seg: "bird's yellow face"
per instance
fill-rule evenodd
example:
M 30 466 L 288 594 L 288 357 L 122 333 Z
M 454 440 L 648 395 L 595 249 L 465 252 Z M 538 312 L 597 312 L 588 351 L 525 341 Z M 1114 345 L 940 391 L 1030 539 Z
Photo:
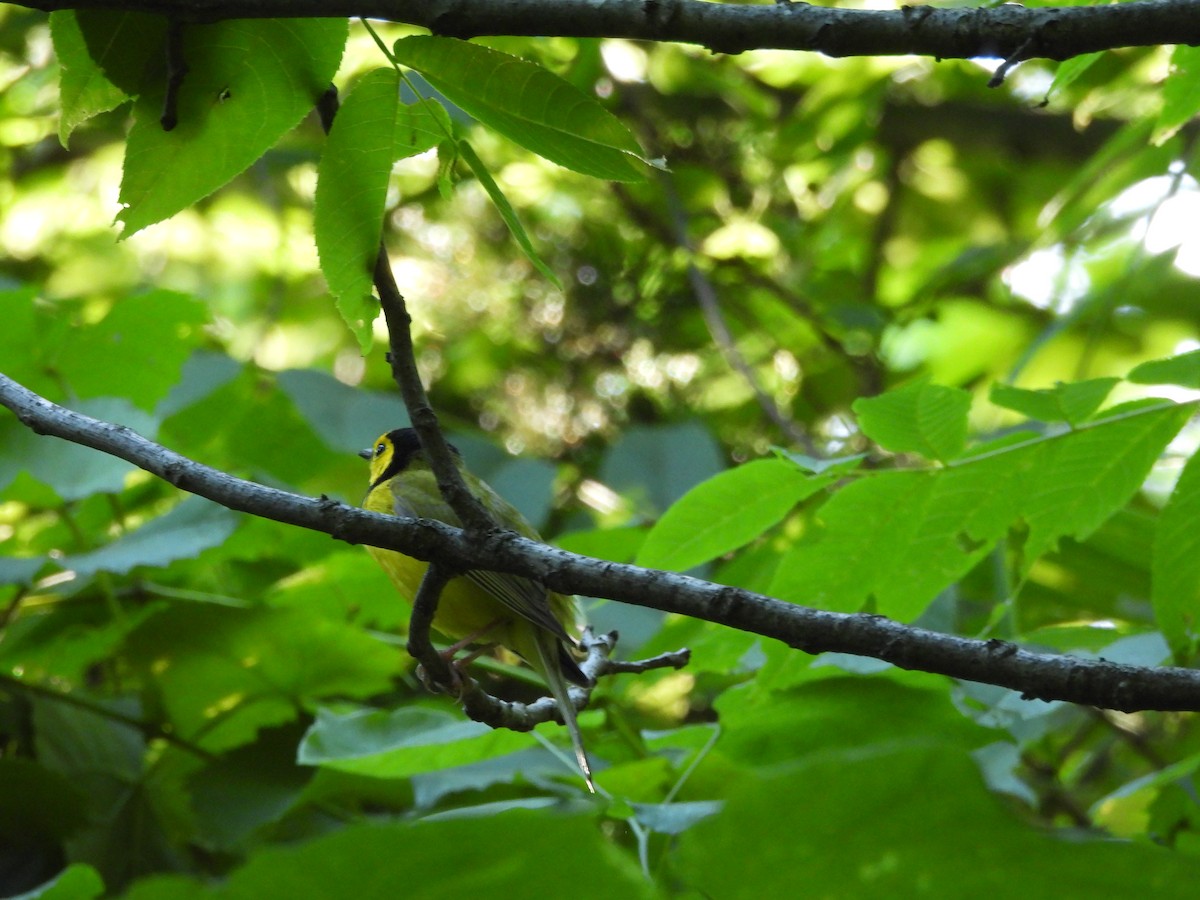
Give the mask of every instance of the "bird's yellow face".
M 369 461 L 369 483 L 372 489 L 398 475 L 419 467 L 424 463 L 421 446 L 415 432 L 411 429 L 396 429 L 378 437 L 372 447 L 359 452 L 359 456 Z
M 395 446 L 389 434 L 384 434 L 379 437 L 371 448 L 361 451 L 359 455 L 370 462 L 369 473 L 369 484 L 374 485 L 380 481 L 381 477 L 388 469 L 395 454 Z

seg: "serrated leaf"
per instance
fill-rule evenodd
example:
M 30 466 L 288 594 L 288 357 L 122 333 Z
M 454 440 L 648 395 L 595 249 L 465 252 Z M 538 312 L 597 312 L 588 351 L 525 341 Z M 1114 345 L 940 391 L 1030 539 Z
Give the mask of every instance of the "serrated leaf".
M 635 562 L 642 566 L 684 571 L 746 544 L 777 524 L 801 501 L 830 483 L 831 478 L 813 478 L 788 460 L 774 458 L 753 461 L 721 473 L 696 486 L 669 508 L 648 534 Z
M 389 176 L 394 162 L 430 150 L 450 133 L 450 121 L 443 108 L 433 100 L 408 106 L 399 101 L 399 73 L 392 67 L 383 67 L 363 75 L 337 112 L 319 163 L 314 215 L 314 232 L 322 269 L 342 316 L 357 338 L 364 354 L 372 343 L 372 322 L 380 310 L 372 294 L 373 274 L 379 249 Z
M 189 496 L 166 514 L 101 548 L 85 554 L 64 557 L 59 564 L 65 569 L 75 571 L 78 576 L 85 577 L 99 571 L 124 573 L 137 566 L 163 566 L 178 559 L 193 558 L 204 550 L 222 544 L 237 526 L 238 516 L 233 511 L 200 497 Z
M 412 36 L 397 41 L 392 50 L 399 62 L 421 73 L 437 90 L 476 119 L 544 158 L 582 174 L 618 181 L 642 181 L 642 151 L 635 138 L 623 124 L 592 97 L 542 67 L 517 57 L 457 39 L 429 36 Z
M 348 28 L 346 19 L 257 19 L 188 26 L 184 32 L 184 55 L 189 69 L 178 96 L 178 126 L 168 132 L 160 124 L 164 92 L 162 85 L 144 93 L 136 105 L 136 121 L 129 134 L 120 197 L 123 208 L 116 218 L 124 224 L 123 238 L 171 216 L 219 188 L 247 168 L 308 113 L 328 86 L 339 64 Z
M 970 394 L 960 389 L 918 381 L 875 397 L 856 400 L 852 406 L 864 434 L 884 448 L 897 453 L 918 453 L 928 458 L 946 461 L 961 453 L 966 441 Z
M 1170 73 L 1163 86 L 1163 105 L 1151 139 L 1155 145 L 1161 145 L 1200 112 L 1200 47 L 1181 45 L 1176 46 L 1172 52 Z
M 989 398 L 993 404 L 1019 412 L 1032 419 L 1047 422 L 1065 421 L 1073 425 L 1081 424 L 1096 412 L 1120 379 L 1113 377 L 1105 377 L 1076 382 L 1060 383 L 1051 389 L 1030 390 L 997 383 L 992 386 Z
M 530 262 L 557 287 L 561 289 L 562 285 L 557 276 L 542 259 L 533 246 L 514 209 L 474 150 L 464 138 L 457 142 L 457 153 L 468 165 L 493 202 L 505 223 Z
M 1160 515 L 1155 538 L 1152 568 L 1153 581 L 1151 597 L 1158 625 L 1180 664 L 1189 664 L 1200 635 L 1200 453 L 1192 456 L 1186 465 L 1167 504 Z
M 1200 389 L 1200 348 L 1166 359 L 1148 361 L 1137 366 L 1128 374 L 1127 380 L 1135 383 L 1148 384 L 1175 384 L 1189 388 Z
M 961 460 L 946 468 L 919 472 L 887 472 L 854 481 L 835 494 L 819 511 L 814 536 L 788 551 L 778 569 L 769 593 L 782 599 L 838 611 L 858 611 L 872 597 L 879 613 L 907 621 L 921 614 L 937 593 L 964 575 L 1020 522 L 1027 529 L 1019 570 L 1026 573 L 1036 559 L 1067 535 L 1082 541 L 1136 493 L 1154 462 L 1188 417 L 1190 407 L 1159 404 L 1121 413 L 1058 435 L 1035 438 Z
M 95 116 L 113 109 L 130 99 L 130 95 L 111 81 L 104 71 L 103 60 L 93 59 L 79 17 L 90 15 L 84 11 L 60 10 L 50 14 L 50 29 L 56 55 L 60 63 L 60 110 L 59 141 L 66 149 L 71 134 L 80 125 Z M 114 58 L 119 55 L 126 61 L 137 55 L 116 31 L 112 37 L 111 46 Z M 124 22 L 132 29 L 135 25 L 146 26 L 151 17 L 138 14 L 104 13 L 118 22 Z M 143 29 L 135 46 L 150 48 L 151 42 Z

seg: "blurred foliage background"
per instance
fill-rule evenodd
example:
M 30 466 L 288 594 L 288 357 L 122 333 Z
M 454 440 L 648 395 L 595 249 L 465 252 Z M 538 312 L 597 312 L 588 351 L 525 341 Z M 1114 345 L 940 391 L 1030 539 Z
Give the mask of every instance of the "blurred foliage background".
M 29 889 L 62 870 L 53 896 L 252 894 L 259 896 L 443 896 L 486 887 L 586 896 L 761 896 L 803 885 L 816 896 L 1048 894 L 1189 896 L 1197 849 L 1199 741 L 1190 715 L 1102 713 L 844 657 L 815 658 L 715 625 L 597 601 L 590 618 L 621 631 L 625 654 L 693 647 L 687 672 L 611 679 L 581 721 L 611 801 L 594 805 L 549 746 L 563 741 L 545 725 L 535 737 L 485 732 L 418 687 L 402 649 L 407 610 L 362 550 L 187 498 L 126 464 L 33 434 L 5 415 L 0 439 L 0 894 Z M 973 432 L 1000 435 L 1016 418 L 986 399 L 997 381 L 1029 388 L 1127 372 L 1141 362 L 1200 348 L 1195 125 L 1172 121 L 1171 94 L 1197 90 L 1186 47 L 1120 50 L 1065 64 L 1026 61 L 990 90 L 991 62 L 825 57 L 768 50 L 721 57 L 687 46 L 547 38 L 482 42 L 537 62 L 605 102 L 670 169 L 639 184 L 607 184 L 558 168 L 478 128 L 471 138 L 564 287 L 556 289 L 527 262 L 467 169 L 443 196 L 434 153 L 398 163 L 390 185 L 385 241 L 412 314 L 421 370 L 439 413 L 472 467 L 564 548 L 632 561 L 650 524 L 697 482 L 779 446 L 821 458 L 868 451 L 850 404 L 920 376 L 974 393 Z M 385 332 L 365 358 L 328 298 L 312 238 L 312 205 L 323 132 L 312 116 L 228 186 L 169 220 L 120 241 L 115 225 L 128 106 L 100 115 L 60 142 L 58 67 L 45 14 L 0 7 L 0 370 L 53 400 L 135 429 L 198 461 L 272 485 L 359 502 L 366 476 L 353 452 L 405 419 L 384 356 Z M 924 626 L 1155 665 L 1168 656 L 1149 604 L 1150 549 L 1161 504 L 1198 439 L 1194 427 L 1177 437 L 1140 494 L 1085 542 L 1066 540 L 1014 586 L 1000 548 L 919 617 Z M 813 512 L 801 510 L 757 541 L 697 572 L 722 582 L 760 589 Z M 382 60 L 368 33 L 354 23 L 337 81 L 343 91 Z M 509 665 L 483 662 L 494 689 L 522 699 L 539 692 Z M 1137 398 L 1139 386 L 1119 384 L 1112 402 Z M 413 30 L 379 23 L 386 42 Z

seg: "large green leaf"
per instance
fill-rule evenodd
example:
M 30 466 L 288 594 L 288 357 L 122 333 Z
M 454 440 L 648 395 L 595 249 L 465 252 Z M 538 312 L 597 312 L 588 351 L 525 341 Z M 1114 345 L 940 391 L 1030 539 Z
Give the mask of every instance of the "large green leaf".
M 1152 597 L 1157 623 L 1181 665 L 1190 663 L 1200 636 L 1200 454 L 1196 454 L 1187 463 L 1166 506 L 1161 513 L 1154 543 Z
M 520 145 L 560 165 L 588 175 L 619 181 L 635 181 L 643 178 L 640 146 L 627 128 L 592 97 L 538 65 L 510 55 L 456 39 L 428 36 L 412 36 L 396 42 L 393 53 L 400 62 L 421 73 L 435 88 L 468 113 Z
M 303 706 L 329 696 L 364 697 L 387 689 L 402 660 L 400 653 L 353 627 L 298 609 L 246 609 L 190 604 L 171 608 L 148 620 L 128 638 L 129 657 L 141 663 L 176 732 L 213 750 L 239 746 L 251 740 L 259 728 L 295 721 Z
M 806 764 L 788 766 L 784 774 L 744 779 L 729 786 L 727 806 L 721 814 L 699 823 L 680 837 L 679 874 L 699 895 L 735 899 L 793 895 L 798 871 L 803 873 L 804 895 L 828 897 L 1030 897 L 1095 896 L 1187 898 L 1194 892 L 1195 859 L 1154 846 L 1076 835 L 1059 837 L 1027 826 L 986 790 L 974 763 L 962 751 L 921 740 L 881 746 L 866 752 L 856 747 L 817 757 Z M 729 853 L 731 847 L 752 848 L 746 853 Z M 822 732 L 837 730 L 823 722 Z
M 82 577 L 101 571 L 124 573 L 137 566 L 164 566 L 175 560 L 195 557 L 202 551 L 222 544 L 238 525 L 238 514 L 222 506 L 196 496 L 189 496 L 170 511 L 103 547 L 88 553 L 61 558 L 60 565 Z
M 918 453 L 928 458 L 945 461 L 959 454 L 965 445 L 970 396 L 963 390 L 918 381 L 875 397 L 858 399 L 853 405 L 863 432 L 886 449 L 899 453 Z
M 827 485 L 831 478 L 813 477 L 787 459 L 772 458 L 754 461 L 719 474 L 695 487 L 672 505 L 647 535 L 636 560 L 638 565 L 684 571 L 746 544 L 777 524 L 798 503 Z
M 856 612 L 872 597 L 879 612 L 907 621 L 919 615 L 938 592 L 969 571 L 1010 529 L 1022 523 L 1027 530 L 1020 552 L 1019 569 L 1024 572 L 1062 537 L 1085 538 L 1133 496 L 1161 452 L 1190 415 L 1190 407 L 1159 404 L 1125 411 L 1067 433 L 998 447 L 960 459 L 950 468 L 918 472 L 888 472 L 864 477 L 836 493 L 819 512 L 817 533 L 785 554 L 770 592 L 784 599 L 828 609 Z
M 552 809 L 530 810 L 516 808 L 494 814 L 434 822 L 359 823 L 309 841 L 262 849 L 223 882 L 201 889 L 196 882 L 177 877 L 142 883 L 123 896 L 128 900 L 166 900 L 180 897 L 271 898 L 355 897 L 359 900 L 389 900 L 407 892 L 431 900 L 457 900 L 469 896 L 551 897 L 561 895 L 567 882 L 573 899 L 645 898 L 661 896 L 637 871 L 632 861 L 617 854 L 591 817 Z
M 363 709 L 342 714 L 321 710 L 298 751 L 297 761 L 305 765 L 318 765 L 378 778 L 398 778 L 465 765 L 527 749 L 533 741 L 528 736 L 470 721 L 458 714 L 415 707 L 405 707 L 392 711 Z
M 178 96 L 178 126 L 166 132 L 160 124 L 164 90 L 147 91 L 138 100 L 136 121 L 129 134 L 120 197 L 125 236 L 167 218 L 211 193 L 247 168 L 311 110 L 337 70 L 347 33 L 347 21 L 335 19 L 231 20 L 185 28 L 184 55 L 189 69 Z
M 25 469 L 34 478 L 50 486 L 64 500 L 77 500 L 96 493 L 117 493 L 124 487 L 126 477 L 135 467 L 121 459 L 57 438 L 38 436 L 14 421 L 0 423 L 0 484 L 4 484 L 7 471 Z M 75 410 L 99 419 L 124 425 L 153 440 L 158 423 L 148 414 L 118 398 L 99 398 L 74 404 Z
M 204 304 L 186 295 L 164 289 L 124 297 L 117 301 L 103 318 L 95 324 L 81 324 L 67 332 L 46 361 L 62 375 L 74 394 L 83 397 L 115 396 L 124 398 L 149 411 L 164 397 L 179 377 L 181 369 L 191 351 L 191 337 L 209 317 Z
M 395 161 L 429 150 L 450 135 L 450 121 L 441 105 L 432 100 L 408 106 L 399 102 L 399 74 L 392 66 L 374 70 L 362 77 L 338 110 L 319 163 L 314 215 L 314 233 L 323 271 L 343 318 L 355 334 L 364 353 L 371 347 L 372 323 L 380 308 L 371 294 L 375 264 L 378 257 L 389 174 Z

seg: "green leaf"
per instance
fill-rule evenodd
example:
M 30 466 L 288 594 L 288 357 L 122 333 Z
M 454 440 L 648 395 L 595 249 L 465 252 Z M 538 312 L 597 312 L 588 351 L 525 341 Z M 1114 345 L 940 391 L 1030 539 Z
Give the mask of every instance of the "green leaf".
M 357 900 L 391 900 L 406 890 L 434 900 L 483 896 L 548 897 L 562 894 L 565 873 L 587 873 L 573 882 L 569 893 L 580 900 L 621 897 L 634 900 L 659 896 L 627 855 L 616 853 L 591 816 L 550 809 L 515 809 L 491 814 L 440 821 L 411 821 L 353 824 L 315 839 L 260 848 L 243 867 L 233 870 L 222 882 L 204 888 L 178 877 L 141 883 L 124 896 L 129 900 L 162 900 L 208 896 L 231 898 L 298 898 L 353 897 Z M 469 847 L 470 864 L 464 864 L 464 850 Z
M 610 447 L 601 467 L 601 479 L 618 492 L 632 494 L 635 501 L 652 511 L 664 511 L 697 484 L 725 469 L 720 450 L 708 430 L 698 422 L 691 421 L 676 425 L 654 426 L 637 426 L 626 429 L 619 441 Z
M 120 396 L 147 410 L 153 409 L 178 379 L 183 365 L 191 351 L 191 338 L 208 319 L 206 307 L 193 297 L 165 289 L 119 298 L 100 322 L 70 329 L 48 360 L 79 397 Z
M 306 735 L 298 750 L 297 761 L 304 765 L 318 765 L 378 778 L 398 778 L 470 764 L 529 748 L 531 740 L 528 736 L 470 721 L 455 713 L 414 707 L 403 707 L 394 711 L 358 710 L 343 714 L 318 709 L 317 719 Z
M 233 511 L 197 496 L 189 496 L 170 511 L 96 551 L 62 558 L 58 563 L 65 569 L 75 571 L 79 577 L 86 577 L 99 571 L 125 573 L 137 566 L 164 566 L 177 559 L 194 558 L 202 551 L 222 544 L 236 528 L 240 517 Z
M 300 725 L 295 724 L 261 731 L 254 742 L 223 754 L 194 773 L 186 780 L 198 827 L 207 848 L 234 852 L 253 843 L 255 833 L 265 826 L 278 821 L 295 806 L 304 788 L 312 780 L 313 770 L 296 765 L 295 752 L 302 733 Z
M 400 654 L 357 628 L 299 609 L 242 609 L 209 605 L 190 604 L 171 607 L 150 619 L 128 637 L 128 657 L 142 669 L 176 733 L 214 751 L 243 745 L 253 739 L 258 729 L 294 721 L 304 705 L 331 696 L 362 697 L 388 690 L 402 662 Z
M 1194 454 L 1186 465 L 1167 504 L 1160 515 L 1155 538 L 1152 569 L 1153 576 L 1151 597 L 1155 612 L 1155 620 L 1180 664 L 1189 664 L 1200 638 L 1200 454 Z
M 1145 384 L 1176 384 L 1187 388 L 1200 389 L 1200 348 L 1166 359 L 1148 361 L 1137 366 L 1128 374 L 1127 378 L 1130 382 Z
M 1075 81 L 1105 55 L 1103 51 L 1079 55 L 1059 62 L 1056 68 L 1054 79 L 1046 95 L 1047 99 L 1067 87 Z
M 98 872 L 92 866 L 82 863 L 71 863 L 50 881 L 29 892 L 20 895 L 18 900 L 91 900 L 102 895 L 105 889 L 104 883 Z
M 704 819 L 720 814 L 724 804 L 719 801 L 693 801 L 655 804 L 632 803 L 631 806 L 639 823 L 659 834 L 680 834 Z
M 277 383 L 316 434 L 332 449 L 348 453 L 355 453 L 371 444 L 380 433 L 408 425 L 409 419 L 403 403 L 395 392 L 372 391 L 348 386 L 325 372 L 313 370 L 287 370 L 277 375 Z
M 626 563 L 633 561 L 646 537 L 647 529 L 642 525 L 617 528 L 602 528 L 571 532 L 558 536 L 555 540 L 556 545 L 567 551 L 610 561 Z
M 710 560 L 746 544 L 777 524 L 801 501 L 829 484 L 831 478 L 813 478 L 786 459 L 773 458 L 754 461 L 723 472 L 698 485 L 671 506 L 650 531 L 637 557 L 637 565 L 682 571 Z
M 397 41 L 392 50 L 399 62 L 421 73 L 438 91 L 475 118 L 538 155 L 580 173 L 618 181 L 643 180 L 641 148 L 627 128 L 592 97 L 538 65 L 504 53 L 456 39 L 430 36 L 412 36 Z
M 394 162 L 426 151 L 450 134 L 450 121 L 441 105 L 430 100 L 409 106 L 399 103 L 399 73 L 391 66 L 371 71 L 361 78 L 338 110 L 319 163 L 314 215 L 314 231 L 323 274 L 337 299 L 338 310 L 357 338 L 364 354 L 372 343 L 372 322 L 380 310 L 372 294 L 373 274 L 380 244 L 389 176 Z
M 730 898 L 789 896 L 795 892 L 795 872 L 803 870 L 805 895 L 837 897 L 1014 897 L 1013 860 L 1020 860 L 1019 893 L 1031 897 L 1089 896 L 1102 892 L 1108 896 L 1186 898 L 1193 892 L 1195 857 L 1140 843 L 1080 836 L 1070 841 L 1024 823 L 985 789 L 976 766 L 966 753 L 929 739 L 895 743 L 868 754 L 854 747 L 801 765 L 792 763 L 785 774 L 747 777 L 728 785 L 727 808 L 681 835 L 677 865 L 701 895 Z M 730 854 L 729 847 L 753 847 L 751 854 Z M 865 861 L 860 866 L 847 866 L 846 859 Z M 834 730 L 824 723 L 821 732 Z
M 928 458 L 946 461 L 958 455 L 965 445 L 967 432 L 967 416 L 970 406 L 970 395 L 964 390 L 918 381 L 875 397 L 858 399 L 853 404 L 862 432 L 881 446 L 895 453 L 918 453 Z
M 1180 44 L 1174 48 L 1171 58 L 1171 71 L 1163 86 L 1163 106 L 1154 129 L 1152 140 L 1155 145 L 1161 145 L 1172 136 L 1185 124 L 1195 117 L 1200 108 L 1200 48 Z
M 468 165 L 493 202 L 505 223 L 530 262 L 557 287 L 561 289 L 562 285 L 557 276 L 542 259 L 533 246 L 514 209 L 474 150 L 464 138 L 456 142 L 457 153 Z
M 79 15 L 86 15 L 83 11 L 59 10 L 50 14 L 50 29 L 56 55 L 60 64 L 60 105 L 59 140 L 66 149 L 70 136 L 77 127 L 94 116 L 113 109 L 130 99 L 128 94 L 108 79 L 101 63 L 92 57 L 79 20 Z M 123 42 L 119 33 L 113 33 L 111 46 L 114 51 L 118 48 L 126 59 L 137 54 L 129 44 Z M 130 26 L 149 23 L 151 17 L 135 14 L 115 14 Z M 151 47 L 148 36 L 144 31 L 134 47 Z
M 921 614 L 937 593 L 964 575 L 1019 523 L 1027 530 L 1017 568 L 1023 573 L 1064 535 L 1084 539 L 1136 493 L 1157 457 L 1185 422 L 1191 407 L 1158 404 L 1122 412 L 1063 434 L 1037 438 L 965 458 L 947 468 L 920 472 L 886 472 L 857 480 L 839 491 L 820 509 L 814 533 L 784 556 L 769 593 L 780 598 L 831 610 L 857 611 L 872 597 L 878 612 L 907 622 Z
M 124 225 L 123 238 L 171 216 L 216 190 L 247 168 L 308 113 L 328 86 L 340 62 L 348 27 L 345 19 L 227 20 L 210 25 L 189 25 L 184 32 L 184 54 L 189 70 L 178 95 L 178 126 L 165 132 L 159 122 L 163 103 L 162 86 L 139 97 L 136 122 L 129 133 L 120 197 L 123 208 L 117 217 Z
M 1072 425 L 1082 424 L 1096 412 L 1120 379 L 1113 377 L 1086 380 L 1080 382 L 1060 383 L 1051 389 L 1029 390 L 997 383 L 992 385 L 989 399 L 996 405 L 1022 413 L 1030 418 L 1046 422 L 1066 421 Z
M 0 425 L 0 483 L 4 482 L 3 472 L 10 467 L 23 468 L 36 479 L 50 486 L 64 500 L 76 500 L 98 493 L 115 493 L 122 490 L 127 475 L 135 469 L 131 464 L 110 455 L 60 439 L 36 435 L 13 420 Z M 99 419 L 124 425 L 152 440 L 157 430 L 157 422 L 146 413 L 117 398 L 103 398 L 74 403 L 75 410 Z

